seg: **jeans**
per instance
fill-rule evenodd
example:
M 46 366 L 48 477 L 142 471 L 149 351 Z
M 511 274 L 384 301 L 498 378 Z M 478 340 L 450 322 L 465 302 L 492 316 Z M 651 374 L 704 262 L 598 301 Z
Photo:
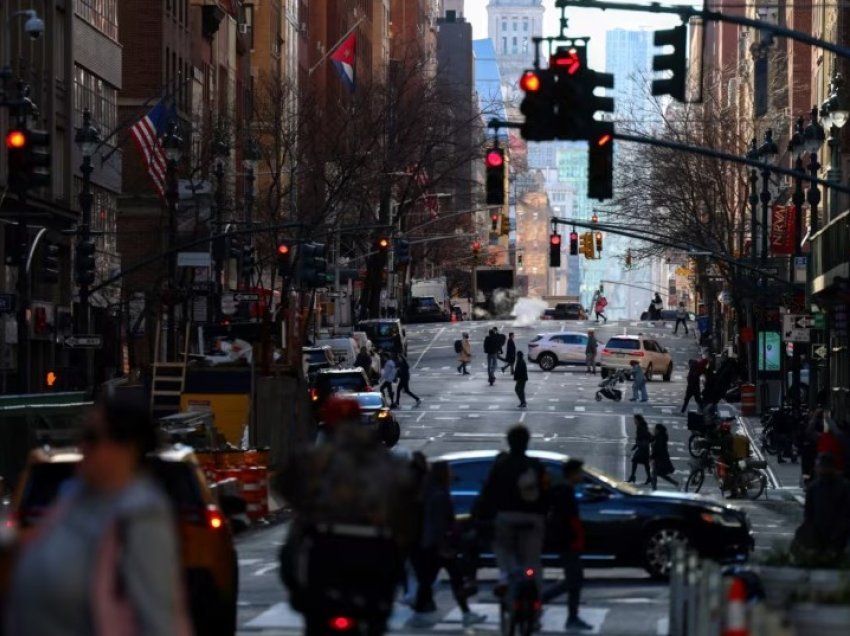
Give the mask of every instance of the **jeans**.
M 580 601 L 580 597 L 583 580 L 583 568 L 580 554 L 568 551 L 561 555 L 564 578 L 557 583 L 543 591 L 541 599 L 544 604 L 550 602 L 562 594 L 568 593 L 568 621 L 577 618 Z
M 391 381 L 384 381 L 379 388 L 379 392 L 383 395 L 386 390 L 389 397 L 390 402 L 392 402 L 394 393 L 393 384 Z
M 648 401 L 648 395 L 645 382 L 639 384 L 635 382 L 632 387 L 633 391 L 633 400 L 637 400 L 640 394 L 641 401 Z
M 525 405 L 526 401 L 525 391 L 526 381 L 516 381 L 515 392 L 520 401 L 520 404 Z
M 681 318 L 677 318 L 675 323 L 674 334 L 677 333 L 679 324 L 681 323 L 685 330 L 686 335 L 687 334 L 689 333 L 687 323 L 687 319 Z
M 694 398 L 697 404 L 700 409 L 702 408 L 702 400 L 700 394 L 700 390 L 699 385 L 693 386 L 689 384 L 686 389 L 686 393 L 681 411 L 683 413 L 686 411 L 691 398 Z
M 498 365 L 498 358 L 497 354 L 487 354 L 488 372 L 488 379 L 492 381 L 495 380 L 495 372 Z
M 594 353 L 586 353 L 586 360 L 587 370 L 595 374 L 596 370 L 595 362 L 596 354 Z
M 404 392 L 418 402 L 419 398 L 410 390 L 409 385 L 410 378 L 400 378 L 397 389 L 395 404 L 399 404 L 402 392 Z
M 433 595 L 433 586 L 441 569 L 445 569 L 449 576 L 453 595 L 461 610 L 465 613 L 469 611 L 465 589 L 465 579 L 463 570 L 460 563 L 456 558 L 452 558 L 441 555 L 437 548 L 422 548 L 413 552 L 411 559 L 417 578 L 417 591 L 416 598 L 413 608 L 416 612 L 425 613 L 435 611 L 435 605 Z
M 497 563 L 504 578 L 513 575 L 523 569 L 529 567 L 533 568 L 536 574 L 539 587 L 542 582 L 542 574 L 541 555 L 543 547 L 544 531 L 544 516 L 539 514 L 518 512 L 499 512 L 495 517 L 494 540 L 493 547 Z

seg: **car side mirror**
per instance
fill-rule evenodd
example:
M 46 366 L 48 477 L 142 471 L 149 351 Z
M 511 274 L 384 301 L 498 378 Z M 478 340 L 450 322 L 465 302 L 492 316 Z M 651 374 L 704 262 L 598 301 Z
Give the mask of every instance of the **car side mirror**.
M 669 353 L 667 348 L 663 347 L 662 348 L 662 353 Z
M 606 499 L 609 497 L 609 493 L 607 489 L 600 485 L 596 484 L 589 484 L 584 489 L 584 495 L 586 500 L 593 501 L 598 501 Z

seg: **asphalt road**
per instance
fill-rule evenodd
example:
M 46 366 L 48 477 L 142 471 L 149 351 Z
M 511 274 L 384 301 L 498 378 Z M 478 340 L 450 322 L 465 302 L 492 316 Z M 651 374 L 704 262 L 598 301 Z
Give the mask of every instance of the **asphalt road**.
M 401 444 L 432 457 L 455 451 L 503 448 L 505 431 L 519 421 L 532 430 L 532 447 L 576 456 L 620 480 L 628 476 L 633 414 L 642 413 L 652 425 L 661 421 L 669 428 L 671 454 L 680 483 L 687 475 L 688 463 L 686 418 L 680 414 L 687 360 L 700 354 L 694 335 L 673 335 L 671 323 L 622 322 L 597 325 L 591 321 L 548 321 L 519 327 L 505 321 L 407 326 L 408 354 L 413 370 L 410 388 L 422 398 L 422 405 L 415 407 L 412 399 L 403 395 L 401 409 L 397 413 L 403 430 Z M 599 376 L 588 375 L 583 368 L 560 367 L 549 373 L 529 364 L 528 409 L 519 409 L 510 375 L 497 374 L 496 386 L 488 387 L 482 341 L 490 327 L 497 324 L 503 332 L 513 331 L 520 351 L 527 351 L 527 342 L 538 333 L 563 330 L 584 330 L 593 326 L 602 344 L 615 334 L 651 333 L 674 357 L 674 374 L 671 382 L 654 381 L 649 384 L 649 403 L 594 401 Z M 638 636 L 666 633 L 668 586 L 650 580 L 642 570 L 632 569 L 589 570 L 581 615 L 595 626 L 598 634 Z M 244 633 L 274 634 L 299 633 L 300 620 L 288 609 L 278 577 L 276 556 L 286 528 L 279 526 L 253 531 L 239 541 L 241 579 L 240 624 Z M 756 537 L 756 556 L 791 538 L 803 512 L 799 504 L 782 488 L 771 488 L 766 499 L 738 503 L 749 513 Z M 433 631 L 462 632 L 460 618 L 445 583 L 441 583 L 438 598 L 442 620 Z M 498 631 L 497 607 L 486 581 L 493 573 L 482 572 L 485 581 L 474 608 L 489 618 L 476 632 Z M 470 333 L 474 356 L 469 376 L 457 375 L 453 343 L 465 331 Z M 544 632 L 562 632 L 566 609 L 562 602 L 547 609 L 543 619 Z M 411 610 L 399 603 L 392 624 L 394 633 L 410 633 L 405 624 Z M 719 489 L 707 480 L 704 493 L 719 497 Z M 672 485 L 661 483 L 659 489 L 673 489 Z

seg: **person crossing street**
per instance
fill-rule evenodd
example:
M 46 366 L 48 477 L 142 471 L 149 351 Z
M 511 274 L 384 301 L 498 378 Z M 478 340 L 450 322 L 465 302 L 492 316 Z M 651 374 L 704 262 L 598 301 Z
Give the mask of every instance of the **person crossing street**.
M 527 405 L 526 400 L 525 389 L 528 378 L 527 366 L 522 352 L 517 352 L 516 365 L 514 371 L 515 391 L 520 401 L 518 408 L 525 408 Z
M 633 384 L 632 386 L 633 396 L 629 401 L 637 401 L 640 396 L 640 402 L 648 402 L 648 395 L 646 387 L 647 382 L 645 374 L 639 363 L 635 360 L 630 361 Z
M 396 408 L 400 407 L 400 399 L 402 392 L 406 393 L 416 401 L 416 406 L 421 405 L 421 399 L 411 391 L 409 386 L 410 378 L 410 367 L 407 359 L 403 356 L 398 356 L 397 371 L 398 386 L 394 403 L 392 406 Z
M 393 385 L 397 378 L 397 368 L 394 360 L 394 356 L 388 356 L 384 364 L 380 378 L 380 382 L 379 391 L 382 395 L 386 394 L 390 403 L 394 403 L 394 389 Z
M 598 348 L 598 342 L 595 336 L 594 330 L 590 329 L 588 332 L 588 340 L 585 351 L 587 368 L 587 373 L 596 374 L 596 359 Z
M 510 332 L 507 339 L 505 357 L 501 360 L 506 363 L 501 369 L 502 373 L 504 373 L 506 369 L 510 368 L 512 376 L 514 373 L 514 367 L 517 357 L 516 344 L 514 338 L 514 333 Z
M 604 323 L 607 324 L 607 318 L 604 312 L 607 306 L 608 302 L 604 296 L 600 295 L 595 304 L 594 309 L 596 316 L 596 323 L 599 323 L 600 318 L 604 319 Z
M 484 340 L 483 346 L 487 359 L 488 382 L 492 387 L 495 382 L 495 371 L 498 364 L 498 356 L 501 350 L 500 341 L 496 328 L 491 328 Z
M 688 317 L 688 313 L 685 307 L 683 302 L 680 302 L 676 311 L 676 319 L 674 331 L 674 334 L 677 334 L 680 322 L 684 328 L 686 336 L 689 332 L 687 322 Z
M 670 476 L 675 472 L 669 453 L 667 428 L 662 424 L 658 423 L 655 427 L 654 435 L 652 439 L 650 452 L 652 489 L 657 489 L 657 479 L 660 477 L 669 483 L 677 487 L 679 486 L 678 482 Z
M 458 373 L 464 375 L 470 375 L 467 369 L 468 364 L 472 358 L 472 351 L 468 333 L 463 333 L 460 341 L 457 341 L 457 346 L 459 346 L 459 350 L 457 350 L 459 364 L 457 368 Z

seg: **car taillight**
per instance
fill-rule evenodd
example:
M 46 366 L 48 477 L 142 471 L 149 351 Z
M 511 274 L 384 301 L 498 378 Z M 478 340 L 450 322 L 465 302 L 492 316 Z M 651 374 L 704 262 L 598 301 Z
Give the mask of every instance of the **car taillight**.
M 319 396 L 318 391 L 316 388 L 311 388 L 310 391 L 310 397 L 312 401 L 318 401 Z
M 207 507 L 206 516 L 207 524 L 211 529 L 216 530 L 220 529 L 225 524 L 225 520 L 219 509 L 214 505 L 210 505 Z
M 355 625 L 355 621 L 351 618 L 342 616 L 338 616 L 331 619 L 329 623 L 330 628 L 334 631 L 349 631 L 353 629 Z
M 525 574 L 527 578 L 533 578 L 535 574 L 535 572 L 533 568 L 530 568 L 526 569 Z
M 612 352 L 607 348 L 603 348 L 602 354 L 609 354 Z

